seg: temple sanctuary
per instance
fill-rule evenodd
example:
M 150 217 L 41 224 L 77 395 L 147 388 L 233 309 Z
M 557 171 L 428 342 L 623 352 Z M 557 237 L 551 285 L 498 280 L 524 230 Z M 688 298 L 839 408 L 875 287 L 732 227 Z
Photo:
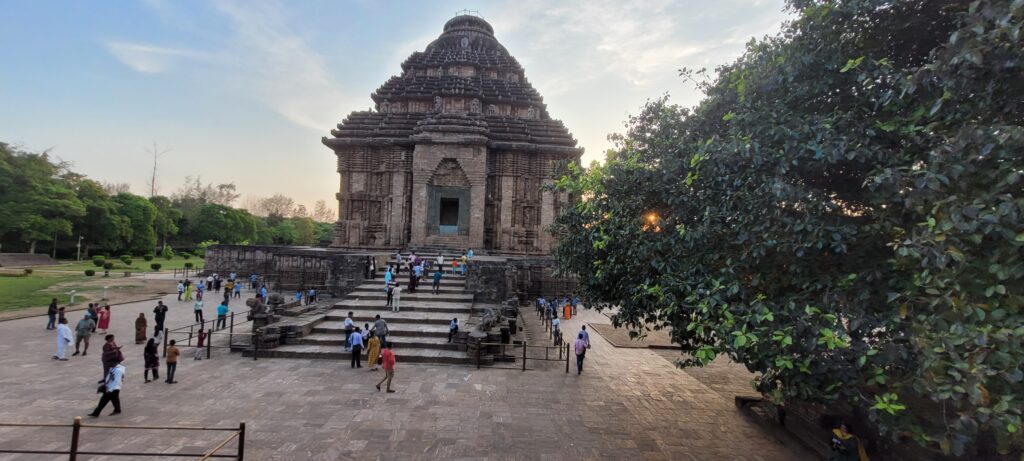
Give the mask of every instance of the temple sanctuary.
M 389 79 L 371 95 L 376 109 L 351 113 L 322 142 L 335 153 L 340 176 L 339 219 L 334 227 L 333 248 L 461 250 L 468 248 L 484 254 L 549 255 L 555 242 L 546 230 L 568 198 L 543 188 L 554 180 L 556 168 L 566 162 L 578 162 L 583 151 L 561 121 L 552 119 L 539 93 L 529 84 L 522 67 L 496 39 L 492 26 L 481 17 L 460 14 L 446 23 L 440 36 L 420 52 L 415 52 L 401 64 L 402 74 Z

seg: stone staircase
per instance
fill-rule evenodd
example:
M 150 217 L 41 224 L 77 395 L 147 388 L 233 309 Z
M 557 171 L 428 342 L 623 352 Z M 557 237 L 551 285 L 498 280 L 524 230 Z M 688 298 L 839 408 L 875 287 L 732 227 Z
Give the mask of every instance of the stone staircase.
M 312 334 L 299 338 L 295 342 L 258 352 L 261 357 L 281 357 L 350 360 L 350 353 L 344 350 L 345 337 L 343 323 L 348 312 L 352 312 L 356 325 L 362 327 L 367 323 L 372 326 L 378 313 L 388 323 L 389 333 L 387 340 L 395 345 L 395 352 L 399 362 L 461 364 L 470 363 L 465 351 L 456 344 L 447 342 L 449 323 L 452 318 L 458 318 L 461 331 L 467 331 L 474 296 L 464 290 L 465 278 L 445 271 L 438 295 L 431 294 L 432 272 L 424 275 L 417 291 L 411 294 L 406 291 L 408 272 L 404 271 L 398 277 L 402 290 L 398 312 L 393 312 L 386 305 L 386 293 L 384 289 L 384 268 L 380 268 L 376 279 L 366 281 L 333 305 L 330 311 L 313 325 Z

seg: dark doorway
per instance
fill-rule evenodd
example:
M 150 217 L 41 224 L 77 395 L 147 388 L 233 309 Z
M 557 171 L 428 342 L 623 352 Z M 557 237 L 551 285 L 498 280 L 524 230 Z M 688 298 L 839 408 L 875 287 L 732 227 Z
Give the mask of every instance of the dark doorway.
M 459 204 L 460 202 L 458 198 L 440 198 L 439 217 L 439 226 L 458 226 L 459 222 Z

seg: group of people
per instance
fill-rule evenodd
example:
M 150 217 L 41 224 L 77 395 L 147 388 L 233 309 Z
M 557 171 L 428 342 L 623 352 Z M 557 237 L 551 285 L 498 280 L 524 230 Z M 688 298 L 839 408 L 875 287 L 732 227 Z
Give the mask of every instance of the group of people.
M 387 383 L 386 388 L 388 393 L 393 393 L 392 382 L 394 376 L 395 358 L 393 351 L 394 345 L 386 340 L 389 332 L 387 323 L 379 314 L 375 316 L 375 320 L 372 328 L 367 322 L 362 328 L 356 325 L 352 312 L 349 312 L 343 323 L 346 339 L 345 351 L 350 352 L 351 368 L 362 368 L 362 355 L 365 347 L 367 361 L 371 371 L 376 371 L 379 364 L 383 369 L 386 375 L 376 385 L 377 390 L 381 391 L 381 384 Z
M 231 273 L 226 281 L 222 280 L 221 276 L 217 274 L 210 275 L 206 278 L 205 282 L 201 279 L 193 284 L 192 280 L 187 278 L 178 282 L 177 287 L 178 301 L 187 302 L 193 300 L 193 292 L 195 301 L 201 302 L 205 293 L 211 291 L 219 293 L 223 287 L 224 293 L 224 298 L 229 300 L 232 296 L 237 299 L 241 297 L 242 283 L 237 280 L 237 274 Z M 253 277 L 257 277 L 254 273 Z M 255 281 L 251 284 L 255 285 Z
M 73 342 L 75 346 L 75 351 L 71 356 L 87 355 L 91 335 L 99 331 L 104 335 L 109 328 L 112 313 L 109 304 L 102 307 L 97 303 L 89 303 L 82 317 L 76 325 L 74 331 L 69 327 L 65 307 L 58 307 L 58 300 L 54 297 L 48 307 L 48 322 L 45 330 L 57 330 L 57 350 L 52 359 L 63 361 L 67 361 L 66 354 L 66 348 Z

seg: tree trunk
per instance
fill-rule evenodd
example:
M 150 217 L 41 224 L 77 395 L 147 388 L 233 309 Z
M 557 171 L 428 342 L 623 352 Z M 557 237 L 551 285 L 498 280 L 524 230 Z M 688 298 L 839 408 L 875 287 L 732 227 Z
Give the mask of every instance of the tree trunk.
M 36 241 L 34 240 L 30 242 L 29 254 L 34 254 L 36 245 Z

